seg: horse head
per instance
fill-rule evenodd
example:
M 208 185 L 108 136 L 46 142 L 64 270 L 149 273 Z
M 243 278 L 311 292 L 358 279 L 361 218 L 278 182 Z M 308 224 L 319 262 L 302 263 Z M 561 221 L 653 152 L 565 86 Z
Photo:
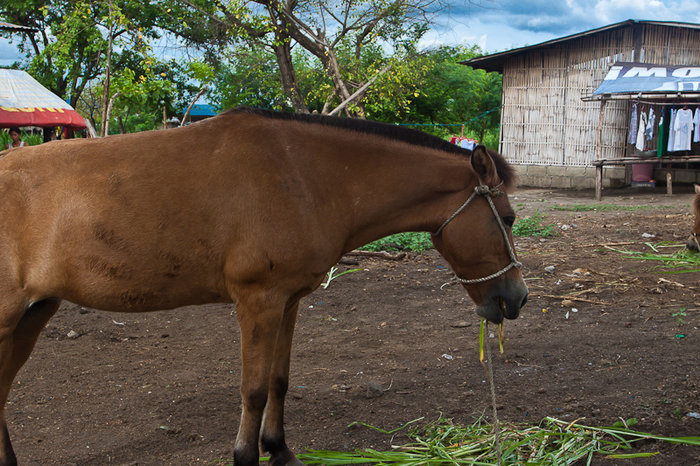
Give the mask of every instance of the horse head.
M 691 232 L 691 235 L 686 245 L 687 249 L 696 252 L 700 251 L 699 235 L 700 237 L 700 187 L 696 183 L 694 187 L 696 195 L 693 202 L 693 206 L 695 217 L 694 225 Z
M 512 183 L 512 171 L 499 154 L 491 153 L 481 145 L 472 152 L 471 163 L 475 176 L 466 194 L 467 200 L 433 235 L 434 246 L 446 259 L 476 305 L 476 313 L 494 323 L 501 323 L 504 318 L 515 319 L 527 301 L 528 291 L 520 271 L 520 265 L 515 254 L 511 229 L 516 218 L 505 191 Z

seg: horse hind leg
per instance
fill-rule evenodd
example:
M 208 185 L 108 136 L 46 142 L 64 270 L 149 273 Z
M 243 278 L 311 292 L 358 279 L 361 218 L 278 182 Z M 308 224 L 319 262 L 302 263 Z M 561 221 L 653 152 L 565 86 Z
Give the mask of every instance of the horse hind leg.
M 42 329 L 57 310 L 60 304 L 60 299 L 47 299 L 33 304 L 24 310 L 22 306 L 0 308 L 0 461 L 0 465 L 16 465 L 17 461 L 10 440 L 5 417 L 5 406 L 14 378 L 19 370 L 28 358 Z
M 288 387 L 291 349 L 298 308 L 299 299 L 293 299 L 286 307 L 281 326 L 277 339 L 270 377 L 267 403 L 265 409 L 261 434 L 261 445 L 264 450 L 271 454 L 270 465 L 275 466 L 297 466 L 302 464 L 288 447 L 285 440 L 283 415 L 285 399 Z

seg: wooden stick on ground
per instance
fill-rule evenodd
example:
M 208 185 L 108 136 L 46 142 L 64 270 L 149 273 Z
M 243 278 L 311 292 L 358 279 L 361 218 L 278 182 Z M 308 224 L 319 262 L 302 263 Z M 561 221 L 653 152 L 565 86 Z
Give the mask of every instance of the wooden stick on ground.
M 346 256 L 375 257 L 381 258 L 389 260 L 400 260 L 407 256 L 405 252 L 393 254 L 383 251 L 365 251 L 355 250 L 345 254 Z

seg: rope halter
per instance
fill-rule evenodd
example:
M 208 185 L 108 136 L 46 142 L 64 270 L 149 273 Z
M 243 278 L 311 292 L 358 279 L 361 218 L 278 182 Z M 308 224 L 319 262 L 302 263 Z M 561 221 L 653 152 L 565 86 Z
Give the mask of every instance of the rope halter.
M 505 242 L 510 259 L 510 263 L 499 271 L 485 277 L 474 279 L 465 279 L 457 276 L 456 279 L 463 284 L 473 284 L 482 283 L 501 276 L 514 267 L 521 269 L 522 265 L 517 259 L 514 251 L 509 239 L 506 228 L 495 206 L 492 198 L 504 194 L 499 188 L 502 183 L 492 188 L 482 184 L 477 185 L 472 193 L 466 201 L 431 235 L 434 237 L 440 235 L 446 226 L 456 217 L 479 195 L 484 196 L 488 202 L 500 228 Z

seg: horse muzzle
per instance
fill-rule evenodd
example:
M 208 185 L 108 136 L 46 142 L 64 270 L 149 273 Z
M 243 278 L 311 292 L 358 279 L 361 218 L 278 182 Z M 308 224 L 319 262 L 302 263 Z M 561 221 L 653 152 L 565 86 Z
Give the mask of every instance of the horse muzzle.
M 698 241 L 698 237 L 696 233 L 692 233 L 691 236 L 686 244 L 686 248 L 691 251 L 696 252 L 700 252 L 700 245 Z
M 527 287 L 523 281 L 504 280 L 499 282 L 490 290 L 481 304 L 477 305 L 475 312 L 480 316 L 485 318 L 492 323 L 499 324 L 503 322 L 504 318 L 511 319 L 516 319 L 519 315 L 521 308 L 526 304 L 529 292 Z

